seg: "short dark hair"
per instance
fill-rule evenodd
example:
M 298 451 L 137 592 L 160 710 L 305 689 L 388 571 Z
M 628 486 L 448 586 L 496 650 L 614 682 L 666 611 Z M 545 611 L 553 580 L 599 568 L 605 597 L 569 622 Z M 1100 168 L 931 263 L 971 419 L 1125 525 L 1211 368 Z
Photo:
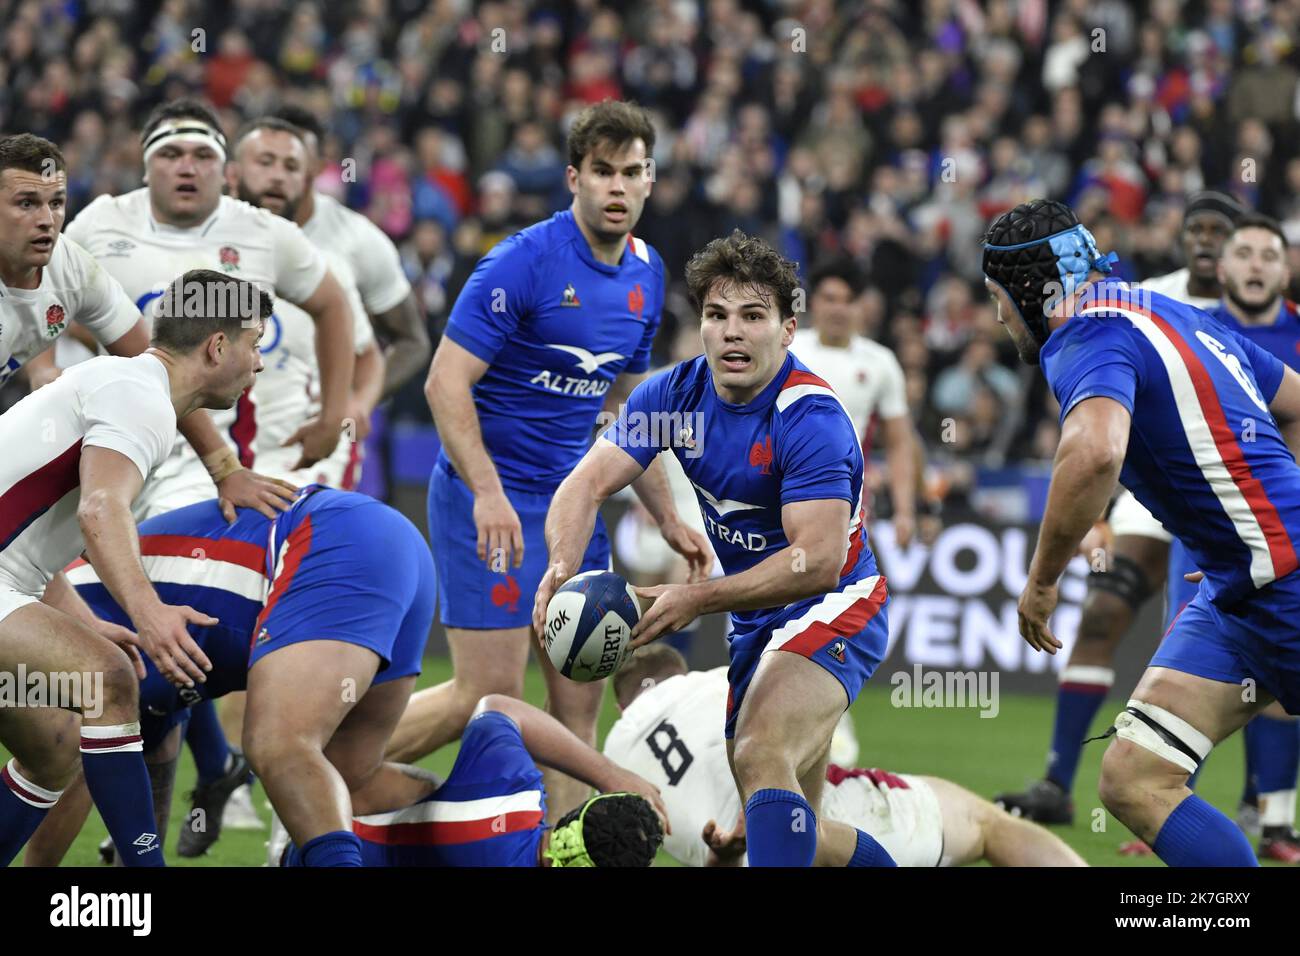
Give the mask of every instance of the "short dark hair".
M 243 124 L 236 133 L 232 142 L 231 158 L 233 158 L 243 140 L 254 132 L 265 129 L 286 132 L 299 139 L 306 149 L 305 132 L 303 128 L 280 117 L 272 115 L 263 115 L 248 121 Z
M 323 143 L 326 133 L 326 129 L 316 114 L 303 107 L 291 104 L 285 104 L 270 112 L 268 117 L 285 121 L 298 129 L 315 137 L 319 148 Z
M 841 255 L 836 255 L 817 262 L 808 274 L 808 292 L 813 293 L 822 282 L 828 279 L 838 279 L 846 283 L 854 297 L 859 296 L 866 286 L 865 274 L 851 258 Z
M 179 353 L 187 353 L 205 342 L 216 332 L 223 332 L 233 340 L 250 321 L 264 321 L 270 317 L 273 307 L 272 296 L 253 283 L 213 270 L 191 270 L 176 278 L 159 297 L 153 317 L 152 345 Z
M 66 172 L 66 161 L 59 147 L 51 141 L 30 133 L 21 133 L 0 138 L 0 172 L 11 168 L 44 175 L 49 172 L 51 161 L 55 172 Z
M 186 97 L 161 104 L 153 109 L 145 121 L 141 136 L 142 142 L 148 139 L 151 133 L 163 122 L 169 119 L 197 119 L 212 127 L 224 144 L 225 135 L 218 117 L 212 108 L 198 99 Z
M 704 300 L 716 282 L 727 281 L 740 288 L 754 289 L 765 301 L 771 295 L 776 297 L 782 319 L 793 316 L 794 295 L 798 286 L 797 265 L 783 256 L 765 241 L 736 229 L 728 237 L 714 239 L 692 257 L 685 267 L 685 277 L 692 306 L 702 311 Z
M 626 707 L 635 697 L 646 679 L 660 679 L 689 672 L 689 666 L 680 652 L 667 643 L 657 642 L 641 648 L 613 675 L 612 681 L 615 697 L 620 706 Z
M 634 793 L 615 793 L 597 797 L 572 810 L 557 822 L 556 829 L 564 828 L 582 816 L 582 841 L 588 856 L 596 867 L 649 867 L 663 841 L 663 831 L 658 815 L 648 801 Z
M 1254 228 L 1266 230 L 1277 236 L 1281 241 L 1284 249 L 1289 248 L 1289 243 L 1285 234 L 1279 223 L 1273 218 L 1263 214 L 1250 212 L 1241 216 L 1234 224 L 1233 234 L 1247 228 Z
M 647 112 L 635 102 L 607 99 L 581 110 L 570 128 L 567 145 L 569 164 L 580 170 L 583 158 L 600 144 L 607 144 L 617 148 L 639 138 L 644 141 L 647 158 L 652 154 L 655 142 L 655 129 Z

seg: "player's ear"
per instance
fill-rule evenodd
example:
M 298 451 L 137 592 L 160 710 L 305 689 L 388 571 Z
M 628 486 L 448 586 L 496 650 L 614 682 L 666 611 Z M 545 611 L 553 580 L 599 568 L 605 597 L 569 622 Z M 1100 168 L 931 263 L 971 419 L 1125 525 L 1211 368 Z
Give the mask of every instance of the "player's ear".
M 782 319 L 782 345 L 787 348 L 792 344 L 793 338 L 797 325 L 797 317 L 793 315 Z
M 566 183 L 571 194 L 576 196 L 578 192 L 579 169 L 569 164 L 566 168 Z
M 224 331 L 219 330 L 208 337 L 205 348 L 208 361 L 213 364 L 220 365 L 224 361 L 225 355 L 230 347 L 230 342 Z
M 238 196 L 239 176 L 240 169 L 237 161 L 231 160 L 226 163 L 224 169 L 224 177 L 228 194 L 236 197 Z

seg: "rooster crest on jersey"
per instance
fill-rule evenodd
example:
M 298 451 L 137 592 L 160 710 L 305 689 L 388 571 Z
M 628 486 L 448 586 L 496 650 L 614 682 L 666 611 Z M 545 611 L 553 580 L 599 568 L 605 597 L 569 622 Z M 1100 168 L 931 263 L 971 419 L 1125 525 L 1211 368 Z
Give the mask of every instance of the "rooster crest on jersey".
M 576 576 L 557 590 L 547 606 L 544 644 L 551 662 L 562 675 L 576 681 L 587 682 L 603 679 L 614 673 L 624 662 L 631 633 L 641 614 L 640 604 L 633 590 L 621 576 L 609 571 L 591 571 Z

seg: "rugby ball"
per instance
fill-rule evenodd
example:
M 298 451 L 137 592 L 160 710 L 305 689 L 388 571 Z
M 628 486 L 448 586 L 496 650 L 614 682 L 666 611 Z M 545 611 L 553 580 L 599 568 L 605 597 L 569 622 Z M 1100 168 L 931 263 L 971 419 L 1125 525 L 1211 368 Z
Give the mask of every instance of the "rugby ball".
M 632 629 L 640 618 L 640 605 L 631 587 L 621 576 L 609 571 L 590 571 L 575 576 L 558 589 L 547 606 L 544 644 L 552 664 L 564 676 L 578 682 L 590 682 L 603 679 L 614 673 L 625 659 Z

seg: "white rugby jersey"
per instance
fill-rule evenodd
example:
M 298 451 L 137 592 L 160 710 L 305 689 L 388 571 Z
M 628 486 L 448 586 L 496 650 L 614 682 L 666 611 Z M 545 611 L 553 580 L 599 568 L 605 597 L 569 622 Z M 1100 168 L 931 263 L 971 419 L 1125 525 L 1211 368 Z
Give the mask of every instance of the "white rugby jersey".
M 0 386 L 31 359 L 47 349 L 65 330 L 69 321 L 80 322 L 104 345 L 111 344 L 131 329 L 139 318 L 139 312 L 116 279 L 76 242 L 65 235 L 57 237 L 49 263 L 43 267 L 39 286 L 35 289 L 11 289 L 0 280 Z
M 640 775 L 660 789 L 673 832 L 664 839 L 664 850 L 680 862 L 690 866 L 704 866 L 709 852 L 700 835 L 705 824 L 712 819 L 727 830 L 734 826 L 743 808 L 728 764 L 724 728 L 728 685 L 725 667 L 673 676 L 638 696 L 611 729 L 604 744 L 604 753 L 615 763 Z
M 227 196 L 221 197 L 214 213 L 202 223 L 186 229 L 157 222 L 152 213 L 147 187 L 118 196 L 100 195 L 77 216 L 66 231 L 118 280 L 150 323 L 156 298 L 177 277 L 190 269 L 210 269 L 249 281 L 281 298 L 300 302 L 312 296 L 326 272 L 326 260 L 295 224 L 264 209 Z M 242 396 L 235 409 L 211 411 L 215 426 L 249 466 L 257 448 L 257 403 L 260 393 L 254 393 L 252 400 Z M 191 457 L 201 467 L 187 442 L 178 439 L 176 454 Z M 274 322 L 270 323 L 264 338 L 263 351 L 268 340 L 274 341 Z
M 1140 288 L 1170 297 L 1204 310 L 1212 310 L 1218 305 L 1219 299 L 1215 297 L 1200 297 L 1190 295 L 1188 291 L 1189 269 L 1185 268 L 1164 275 L 1147 279 L 1138 284 Z
M 398 250 L 390 238 L 367 217 L 347 207 L 328 195 L 317 192 L 314 196 L 313 216 L 301 227 L 307 236 L 318 248 L 335 253 L 351 265 L 361 299 L 370 315 L 386 312 L 401 303 L 411 293 L 411 286 L 402 267 Z
M 345 436 L 326 462 L 336 462 L 336 467 L 308 473 L 292 471 L 302 452 L 300 444 L 281 449 L 283 442 L 320 411 L 319 367 L 315 347 L 316 326 L 310 315 L 290 302 L 277 299 L 273 319 L 264 335 L 262 346 L 264 369 L 257 377 L 255 389 L 258 444 L 256 466 L 259 473 L 296 482 L 309 482 L 324 478 L 326 483 L 338 487 L 353 451 Z M 349 261 L 333 250 L 322 248 L 330 271 L 344 289 L 353 317 L 353 341 L 355 354 L 363 353 L 374 340 L 373 332 L 356 285 L 354 274 Z
M 25 397 L 0 418 L 0 537 L 0 583 L 38 598 L 54 575 L 76 558 L 85 546 L 76 514 L 80 496 L 79 465 L 83 446 L 111 448 L 132 460 L 145 480 L 170 451 L 176 434 L 176 420 L 167 371 L 159 358 L 147 353 L 133 357 L 101 356 L 71 368 L 51 384 Z
M 878 343 L 856 335 L 847 348 L 828 347 L 821 344 L 815 329 L 797 329 L 790 349 L 805 366 L 828 383 L 844 405 L 860 438 L 864 437 L 873 415 L 884 420 L 908 415 L 904 373 L 892 351 Z

